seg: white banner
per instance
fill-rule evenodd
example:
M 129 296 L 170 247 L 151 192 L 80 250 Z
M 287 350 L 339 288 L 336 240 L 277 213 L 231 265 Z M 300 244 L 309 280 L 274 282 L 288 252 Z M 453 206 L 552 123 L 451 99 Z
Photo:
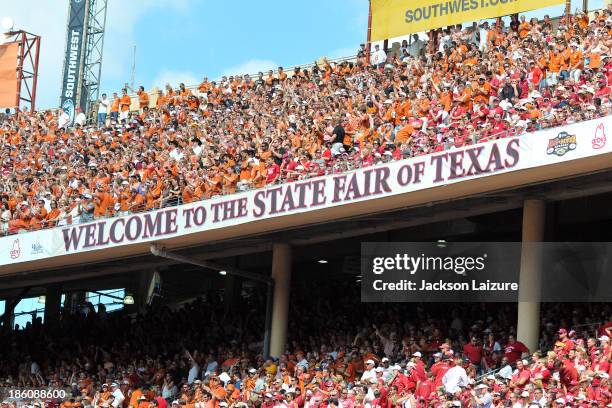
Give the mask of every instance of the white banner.
M 612 126 L 612 116 L 600 119 L 541 131 L 521 136 L 493 141 L 362 169 L 254 190 L 149 212 L 98 220 L 91 222 L 9 236 L 0 238 L 0 266 L 130 244 L 147 242 L 246 223 L 258 220 L 295 214 L 441 186 L 492 175 L 538 167 L 612 152 L 612 144 L 605 138 Z

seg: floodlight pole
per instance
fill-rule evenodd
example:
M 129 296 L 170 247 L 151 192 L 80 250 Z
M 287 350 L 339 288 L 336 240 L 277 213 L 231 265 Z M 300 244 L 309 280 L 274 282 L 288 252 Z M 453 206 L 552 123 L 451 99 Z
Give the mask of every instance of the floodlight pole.
M 268 358 L 270 354 L 270 345 L 274 284 L 273 278 L 264 276 L 230 266 L 223 265 L 208 261 L 199 260 L 168 251 L 164 248 L 156 245 L 150 245 L 150 252 L 155 256 L 160 257 L 217 271 L 226 271 L 227 274 L 241 277 L 266 284 L 266 295 L 265 328 L 263 350 L 263 354 L 264 358 Z
M 371 0 L 368 1 L 369 6 L 368 17 L 367 35 L 366 44 L 366 63 L 368 64 L 370 63 L 371 43 L 371 36 L 372 14 L 372 7 Z

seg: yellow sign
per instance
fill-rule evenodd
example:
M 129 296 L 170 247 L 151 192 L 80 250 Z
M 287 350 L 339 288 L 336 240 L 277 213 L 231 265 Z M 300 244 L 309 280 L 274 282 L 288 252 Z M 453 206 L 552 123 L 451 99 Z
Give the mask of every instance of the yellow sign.
M 370 0 L 372 9 L 371 40 L 376 41 L 392 38 L 413 33 L 423 32 L 428 30 L 457 24 L 502 16 L 555 5 L 564 4 L 566 0 L 414 0 Z

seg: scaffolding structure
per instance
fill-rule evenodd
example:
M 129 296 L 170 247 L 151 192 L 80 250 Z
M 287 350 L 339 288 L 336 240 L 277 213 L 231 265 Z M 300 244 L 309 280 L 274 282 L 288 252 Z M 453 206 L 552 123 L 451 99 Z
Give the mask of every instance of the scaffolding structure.
M 108 0 L 68 0 L 68 14 L 66 44 L 60 104 L 73 120 L 75 115 L 75 111 L 80 108 L 86 115 L 90 113 L 99 96 L 103 56 L 104 39 Z
M 14 42 L 19 44 L 17 63 L 17 89 L 15 107 L 21 110 L 26 110 L 33 111 L 35 106 L 39 60 L 40 45 L 41 37 L 36 35 L 22 30 L 5 32 L 6 42 Z
M 84 106 L 87 107 L 87 113 L 91 112 L 94 105 L 99 98 L 103 54 L 104 38 L 108 0 L 87 0 L 88 4 L 86 18 L 86 44 L 83 76 L 83 87 L 86 93 L 82 97 L 86 98 Z

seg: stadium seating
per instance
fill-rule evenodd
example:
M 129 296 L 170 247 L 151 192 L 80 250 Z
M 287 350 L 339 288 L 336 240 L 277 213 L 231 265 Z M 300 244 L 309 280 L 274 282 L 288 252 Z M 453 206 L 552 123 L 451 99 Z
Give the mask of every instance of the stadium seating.
M 124 312 L 104 313 L 88 308 L 88 313 L 64 314 L 57 323 L 42 325 L 36 322 L 22 330 L 0 332 L 0 378 L 6 387 L 48 387 L 74 390 L 76 398 L 71 402 L 67 396 L 64 406 L 134 407 L 171 404 L 188 407 L 201 407 L 212 401 L 216 406 L 233 405 L 304 407 L 321 406 L 381 407 L 401 406 L 407 400 L 419 407 L 443 407 L 457 400 L 465 407 L 477 407 L 473 393 L 494 401 L 494 407 L 502 407 L 509 400 L 521 401 L 524 407 L 538 399 L 540 407 L 559 406 L 606 406 L 610 401 L 610 335 L 612 331 L 612 311 L 609 304 L 543 305 L 541 351 L 527 350 L 517 340 L 508 316 L 516 316 L 516 305 L 463 303 L 454 305 L 384 304 L 359 303 L 359 286 L 345 279 L 327 287 L 309 279 L 293 292 L 287 353 L 276 360 L 266 359 L 260 354 L 264 309 L 263 293 L 240 306 L 250 314 L 227 314 L 223 304 L 212 298 L 206 301 L 199 299 L 175 311 L 165 308 L 152 308 L 144 314 L 133 317 Z M 120 392 L 112 392 L 116 383 Z M 564 403 L 550 404 L 563 398 Z
M 174 205 L 255 188 L 421 155 L 608 115 L 611 110 L 612 59 L 610 55 L 612 24 L 609 8 L 596 13 L 590 22 L 586 15 L 576 15 L 569 26 L 563 20 L 557 29 L 546 21 L 533 21 L 507 27 L 497 24 L 471 29 L 448 28 L 433 40 L 419 48 L 403 46 L 399 51 L 401 59 L 390 55 L 385 63 L 372 68 L 362 52 L 354 62 L 316 64 L 308 69 L 297 69 L 289 75 L 283 72 L 224 78 L 218 82 L 203 81 L 196 90 L 168 87 L 155 98 L 155 108 L 148 108 L 153 98 L 139 90 L 139 111 L 131 112 L 132 99 L 126 93 L 110 101 L 110 115 L 99 126 L 83 124 L 84 115 L 77 116 L 75 126 L 68 126 L 70 119 L 64 112 L 25 112 L 6 116 L 0 129 L 0 233 L 15 233 Z

